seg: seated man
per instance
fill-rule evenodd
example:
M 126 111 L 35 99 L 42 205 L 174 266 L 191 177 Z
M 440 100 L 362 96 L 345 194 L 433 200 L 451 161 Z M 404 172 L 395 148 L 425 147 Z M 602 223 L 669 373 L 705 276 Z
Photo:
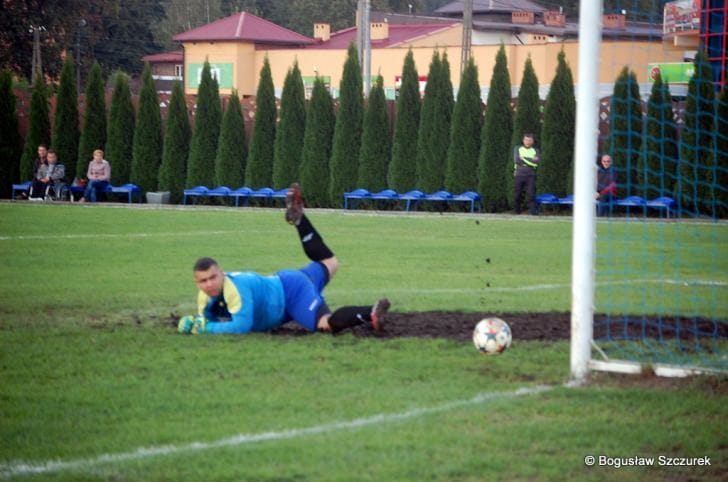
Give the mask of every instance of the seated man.
M 45 199 L 48 188 L 53 189 L 56 194 L 65 183 L 65 166 L 58 162 L 58 157 L 55 150 L 51 149 L 47 151 L 47 164 L 40 164 L 30 191 L 30 199 Z
M 597 189 L 596 193 L 597 205 L 597 212 L 598 216 L 603 216 L 608 213 L 611 213 L 612 204 L 616 200 L 617 192 L 617 176 L 612 165 L 612 157 L 608 154 L 604 154 L 601 158 L 597 176 Z
M 300 187 L 294 183 L 286 196 L 286 220 L 296 227 L 306 255 L 312 262 L 298 270 L 281 270 L 270 276 L 265 276 L 252 272 L 224 272 L 213 258 L 201 257 L 193 267 L 194 280 L 199 290 L 197 316 L 186 316 L 179 319 L 178 330 L 182 333 L 232 333 L 239 334 L 269 331 L 293 320 L 312 332 L 317 330 L 335 333 L 357 325 L 368 324 L 376 331 L 381 329 L 384 316 L 391 305 L 387 299 L 381 299 L 372 306 L 349 306 L 340 308 L 332 313 L 322 295 L 324 288 L 337 271 L 338 261 L 304 213 Z

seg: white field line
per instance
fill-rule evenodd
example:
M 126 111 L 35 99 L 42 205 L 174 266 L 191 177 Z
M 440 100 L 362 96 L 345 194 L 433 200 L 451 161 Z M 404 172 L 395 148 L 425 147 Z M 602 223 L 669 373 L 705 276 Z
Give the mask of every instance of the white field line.
M 285 440 L 370 426 L 380 426 L 404 421 L 425 415 L 443 412 L 492 401 L 539 394 L 551 390 L 553 386 L 523 387 L 509 392 L 483 392 L 469 399 L 454 401 L 430 407 L 418 408 L 403 412 L 377 415 L 345 421 L 335 422 L 303 428 L 250 434 L 240 434 L 208 442 L 194 442 L 181 445 L 167 445 L 137 448 L 133 451 L 104 454 L 91 458 L 64 461 L 60 460 L 40 462 L 16 462 L 0 465 L 0 476 L 6 479 L 19 476 L 57 472 L 72 470 L 81 471 L 89 471 L 101 464 L 126 462 L 184 453 L 199 452 L 222 447 L 233 447 L 271 441 Z
M 117 238 L 125 239 L 142 238 L 215 235 L 234 234 L 242 234 L 242 230 L 218 230 L 216 231 L 201 231 L 142 233 L 82 233 L 63 235 L 34 235 L 0 236 L 0 241 L 31 240 L 112 239 Z M 552 283 L 510 287 L 464 288 L 388 288 L 387 293 L 417 293 L 440 294 L 463 293 L 504 292 L 538 291 L 570 288 L 571 284 L 567 283 Z M 663 279 L 635 279 L 633 280 L 625 280 L 597 282 L 597 286 L 612 286 L 642 284 L 667 284 L 688 286 L 715 287 L 723 287 L 728 286 L 728 282 L 715 280 L 685 280 Z M 329 293 L 341 292 L 340 290 L 330 289 Z M 357 292 L 377 291 L 381 290 L 357 290 Z
M 398 288 L 356 289 L 356 293 L 398 293 L 407 294 L 411 293 L 426 294 L 454 294 L 508 292 L 539 291 L 565 289 L 571 288 L 571 283 L 555 283 L 553 284 L 539 284 L 514 287 L 454 288 Z M 616 286 L 642 284 L 675 285 L 693 287 L 728 287 L 728 281 L 708 280 L 644 279 L 623 280 L 596 282 L 596 286 Z M 347 293 L 351 291 L 334 289 L 327 289 L 327 294 L 337 294 Z
M 53 240 L 76 239 L 96 239 L 101 238 L 105 239 L 122 238 L 145 238 L 177 236 L 200 236 L 230 234 L 245 234 L 241 229 L 236 230 L 202 231 L 184 231 L 170 232 L 148 233 L 92 233 L 60 235 L 29 235 L 7 236 L 0 236 L 0 241 L 31 240 Z

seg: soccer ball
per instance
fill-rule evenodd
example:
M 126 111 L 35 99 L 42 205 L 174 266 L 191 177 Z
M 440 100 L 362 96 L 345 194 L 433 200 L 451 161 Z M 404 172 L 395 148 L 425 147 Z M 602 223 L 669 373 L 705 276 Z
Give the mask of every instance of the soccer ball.
M 511 345 L 512 337 L 511 331 L 509 325 L 504 321 L 498 318 L 493 317 L 486 318 L 478 322 L 473 331 L 473 341 L 476 348 L 482 353 L 488 355 L 494 355 L 502 353 Z

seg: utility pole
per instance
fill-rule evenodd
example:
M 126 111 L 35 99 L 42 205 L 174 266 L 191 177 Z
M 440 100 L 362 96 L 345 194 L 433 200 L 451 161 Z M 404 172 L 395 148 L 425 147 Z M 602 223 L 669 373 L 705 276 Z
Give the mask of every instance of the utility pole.
M 86 26 L 86 22 L 83 18 L 78 21 L 77 25 L 75 54 L 76 58 L 76 80 L 77 94 L 80 94 L 81 90 L 81 52 L 80 47 L 81 33 L 81 29 Z
M 370 0 L 359 0 L 357 11 L 357 45 L 359 58 L 362 71 L 363 87 L 365 97 L 368 97 L 371 86 L 371 53 L 370 22 Z
M 37 74 L 42 74 L 42 64 L 40 44 L 40 31 L 46 31 L 46 28 L 44 26 L 36 25 L 31 25 L 29 30 L 33 35 L 33 50 L 32 57 L 31 78 L 31 82 L 33 82 Z
M 472 28 L 473 0 L 465 0 L 463 3 L 463 19 L 461 61 L 461 66 L 460 70 L 461 76 L 467 64 L 471 54 L 472 34 Z

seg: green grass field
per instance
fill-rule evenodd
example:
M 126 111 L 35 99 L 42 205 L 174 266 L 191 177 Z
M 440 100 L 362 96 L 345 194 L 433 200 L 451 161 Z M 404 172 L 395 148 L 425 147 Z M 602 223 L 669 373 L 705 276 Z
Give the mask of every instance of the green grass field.
M 225 269 L 269 272 L 306 263 L 295 232 L 283 222 L 281 211 L 261 209 L 166 209 L 1 203 L 0 218 L 0 478 L 19 480 L 250 480 L 374 480 L 724 480 L 728 473 L 728 378 L 700 377 L 681 382 L 599 375 L 587 387 L 569 388 L 569 344 L 519 341 L 515 332 L 513 347 L 501 357 L 481 357 L 469 343 L 427 339 L 380 340 L 318 334 L 304 337 L 246 336 L 193 337 L 177 335 L 168 319 L 193 312 L 196 290 L 191 279 L 191 266 L 198 256 L 214 255 Z M 312 212 L 311 218 L 341 261 L 340 272 L 326 291 L 330 306 L 368 303 L 386 294 L 396 311 L 459 310 L 477 312 L 568 311 L 570 307 L 571 221 L 563 218 L 513 219 L 480 215 L 373 215 L 366 213 Z M 641 262 L 639 278 L 649 280 L 665 275 L 659 260 L 681 254 L 679 242 L 696 243 L 694 264 L 674 276 L 726 281 L 728 268 L 724 259 L 727 225 L 700 225 L 623 223 L 624 239 L 642 242 L 650 230 L 672 241 L 654 246 L 661 256 Z M 711 465 L 631 467 L 585 466 L 587 457 L 709 457 Z M 708 300 L 696 309 L 693 298 L 688 307 L 675 300 L 666 308 L 675 312 L 695 309 L 726 317 L 727 303 Z M 645 312 L 665 312 L 664 297 L 625 290 Z M 599 281 L 618 283 L 625 277 L 598 263 Z

